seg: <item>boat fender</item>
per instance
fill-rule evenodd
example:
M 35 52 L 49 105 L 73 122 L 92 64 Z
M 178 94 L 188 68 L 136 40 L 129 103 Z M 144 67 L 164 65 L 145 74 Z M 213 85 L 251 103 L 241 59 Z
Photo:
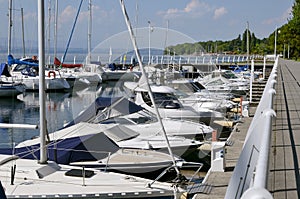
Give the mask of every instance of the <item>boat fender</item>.
M 54 78 L 56 77 L 56 73 L 53 71 L 49 71 L 48 74 L 49 79 L 51 76 L 52 73 Z

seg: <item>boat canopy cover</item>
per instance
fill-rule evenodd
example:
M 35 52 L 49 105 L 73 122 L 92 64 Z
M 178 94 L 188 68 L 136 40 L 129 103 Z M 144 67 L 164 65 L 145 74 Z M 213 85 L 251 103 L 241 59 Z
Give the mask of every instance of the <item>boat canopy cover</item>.
M 132 130 L 124 126 L 120 125 L 117 125 L 103 131 L 109 138 L 115 142 L 123 141 L 131 139 L 136 137 L 140 134 L 139 133 Z
M 11 74 L 9 73 L 8 66 L 6 63 L 1 63 L 0 68 L 0 75 L 3 75 L 7 77 L 11 77 Z
M 12 55 L 8 55 L 8 65 L 18 64 L 22 65 L 22 64 L 30 66 L 39 66 L 38 61 L 36 60 L 30 59 L 22 60 L 18 59 L 14 59 L 14 57 Z
M 97 117 L 98 119 L 98 123 L 100 117 L 106 115 L 104 116 L 106 117 L 102 119 L 107 119 L 118 116 L 122 115 L 126 115 L 137 112 L 144 109 L 140 106 L 131 101 L 130 101 L 124 97 L 117 97 L 113 98 L 105 97 L 98 97 L 90 106 L 72 121 L 71 121 L 64 127 L 68 127 L 80 122 L 87 122 L 93 120 Z
M 60 164 L 68 164 L 72 162 L 83 161 L 94 161 L 102 159 L 107 157 L 109 153 L 113 153 L 120 149 L 118 146 L 111 138 L 116 139 L 121 139 L 122 136 L 124 140 L 129 137 L 128 132 L 122 133 L 117 131 L 116 129 L 111 131 L 105 132 L 97 124 L 81 123 L 65 129 L 63 129 L 49 135 L 50 139 L 55 137 L 55 140 L 51 140 L 47 143 L 47 147 L 48 159 L 56 162 Z M 0 149 L 0 154 L 13 154 L 23 158 L 30 159 L 40 159 L 40 154 L 39 145 L 40 139 L 36 138 L 34 139 L 23 142 L 17 146 L 14 150 L 10 149 Z

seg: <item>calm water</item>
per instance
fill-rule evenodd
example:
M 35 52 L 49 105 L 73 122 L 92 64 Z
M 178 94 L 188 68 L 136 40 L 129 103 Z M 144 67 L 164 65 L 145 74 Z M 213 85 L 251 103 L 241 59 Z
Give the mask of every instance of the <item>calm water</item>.
M 109 82 L 111 83 L 102 84 L 79 90 L 75 90 L 70 92 L 52 92 L 46 94 L 46 110 L 47 128 L 49 133 L 53 132 L 63 127 L 65 123 L 70 121 L 89 106 L 98 96 L 106 97 L 111 95 L 118 96 L 122 95 L 120 90 L 117 82 Z M 39 124 L 39 96 L 38 92 L 27 92 L 24 94 L 18 95 L 16 99 L 0 99 L 0 123 L 29 124 Z M 9 129 L 0 129 L 0 148 L 9 146 L 13 143 L 18 143 L 39 135 L 39 130 Z

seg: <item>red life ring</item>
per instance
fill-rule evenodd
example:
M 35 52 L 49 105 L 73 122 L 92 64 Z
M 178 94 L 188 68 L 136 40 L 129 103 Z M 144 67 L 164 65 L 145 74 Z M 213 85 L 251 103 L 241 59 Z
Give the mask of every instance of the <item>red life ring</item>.
M 56 75 L 55 71 L 49 71 L 48 74 L 49 79 L 51 76 L 52 73 L 54 78 L 56 77 Z

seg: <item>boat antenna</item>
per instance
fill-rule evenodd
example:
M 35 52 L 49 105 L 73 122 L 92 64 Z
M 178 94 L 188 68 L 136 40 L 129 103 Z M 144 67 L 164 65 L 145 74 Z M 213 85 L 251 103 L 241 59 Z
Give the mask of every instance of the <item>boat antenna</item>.
M 142 74 L 141 78 L 144 78 L 147 88 L 151 101 L 153 105 L 159 122 L 163 132 L 167 145 L 170 156 L 171 156 L 174 167 L 177 173 L 178 175 L 179 173 L 179 171 L 176 165 L 175 159 L 172 151 L 170 145 L 165 129 L 162 122 L 160 114 L 154 100 L 153 94 L 151 88 L 145 71 L 142 63 L 140 54 L 135 38 L 129 18 L 125 7 L 124 0 L 120 0 L 120 3 L 125 20 L 130 36 L 138 61 Z

